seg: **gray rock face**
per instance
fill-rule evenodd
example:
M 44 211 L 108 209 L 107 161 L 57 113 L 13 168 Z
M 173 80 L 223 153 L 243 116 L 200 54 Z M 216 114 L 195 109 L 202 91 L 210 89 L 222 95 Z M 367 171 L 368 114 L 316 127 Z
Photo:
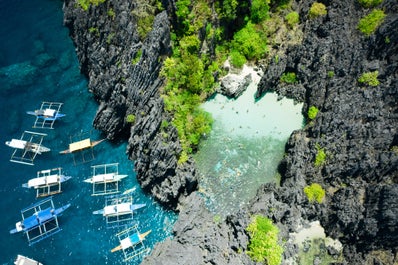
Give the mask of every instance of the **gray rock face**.
M 128 156 L 135 161 L 135 169 L 139 181 L 143 188 L 165 206 L 174 209 L 182 195 L 187 195 L 196 189 L 197 182 L 193 160 L 183 166 L 177 166 L 177 156 L 181 149 L 175 128 L 171 126 L 161 127 L 162 121 L 170 121 L 168 114 L 164 111 L 163 104 L 159 91 L 163 81 L 159 79 L 159 72 L 161 65 L 161 58 L 171 53 L 170 40 L 170 27 L 169 18 L 165 10 L 155 16 L 151 30 L 142 41 L 137 31 L 137 22 L 131 11 L 137 7 L 135 1 L 112 0 L 95 6 L 91 5 L 86 12 L 77 6 L 75 1 L 65 1 L 64 10 L 65 15 L 64 23 L 70 30 L 70 34 L 76 46 L 76 50 L 81 66 L 81 70 L 89 79 L 89 89 L 100 104 L 93 123 L 94 127 L 104 132 L 109 140 L 124 138 L 129 140 L 127 151 Z M 107 13 L 111 8 L 116 15 L 111 16 Z M 133 122 L 127 122 L 127 117 L 133 117 Z
M 221 80 L 220 92 L 226 96 L 232 98 L 236 98 L 240 96 L 246 89 L 252 80 L 251 74 L 246 75 L 243 79 L 239 76 L 234 74 L 230 74 L 226 76 Z

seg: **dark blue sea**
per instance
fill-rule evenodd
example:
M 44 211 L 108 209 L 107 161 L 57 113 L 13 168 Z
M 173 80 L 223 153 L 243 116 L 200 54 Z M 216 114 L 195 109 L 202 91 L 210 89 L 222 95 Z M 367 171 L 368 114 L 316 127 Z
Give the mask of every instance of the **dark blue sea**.
M 135 217 L 141 232 L 151 229 L 152 233 L 146 239 L 146 246 L 153 247 L 155 243 L 171 235 L 171 230 L 176 218 L 175 214 L 165 211 L 152 199 L 141 191 L 136 179 L 132 162 L 125 155 L 126 143 L 114 144 L 105 141 L 93 149 L 95 160 L 75 165 L 71 155 L 62 155 L 57 152 L 67 149 L 71 137 L 82 133 L 91 133 L 92 140 L 104 137 L 91 126 L 96 112 L 97 105 L 87 88 L 87 80 L 81 75 L 73 44 L 68 35 L 68 30 L 63 25 L 62 0 L 0 0 L 0 122 L 0 180 L 0 264 L 12 264 L 18 253 L 37 260 L 46 265 L 57 264 L 122 264 L 122 253 L 111 253 L 110 249 L 120 244 L 114 235 L 121 230 L 117 228 L 107 228 L 103 216 L 93 215 L 93 211 L 104 207 L 105 200 L 103 196 L 91 196 L 92 185 L 82 182 L 92 174 L 91 166 L 109 163 L 119 163 L 119 172 L 130 176 L 121 182 L 119 189 L 123 191 L 130 188 L 137 188 L 133 194 L 134 202 L 145 203 L 146 207 L 137 211 Z M 24 234 L 9 234 L 9 230 L 15 227 L 15 223 L 21 219 L 20 210 L 38 201 L 34 190 L 22 188 L 21 185 L 36 176 L 37 171 L 61 166 L 65 173 L 74 177 L 62 186 L 63 192 L 52 197 L 56 207 L 71 203 L 71 207 L 58 218 L 62 231 L 30 247 Z M 51 148 L 51 152 L 38 155 L 33 166 L 9 162 L 13 149 L 3 144 L 13 138 L 19 139 L 25 130 L 48 134 L 43 140 L 43 146 Z M 25 112 L 39 108 L 42 101 L 64 102 L 61 111 L 68 116 L 54 123 L 54 129 L 37 129 L 31 127 L 36 119 Z M 141 260 L 135 260 L 130 264 L 139 264 Z

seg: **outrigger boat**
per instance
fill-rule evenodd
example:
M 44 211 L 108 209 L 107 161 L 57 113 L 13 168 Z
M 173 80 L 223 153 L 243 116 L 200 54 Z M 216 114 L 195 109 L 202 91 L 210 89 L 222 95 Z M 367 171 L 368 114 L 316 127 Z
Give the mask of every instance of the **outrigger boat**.
M 10 230 L 10 234 L 14 234 L 19 232 L 23 232 L 27 235 L 29 246 L 44 239 L 60 231 L 61 230 L 58 223 L 58 218 L 64 211 L 70 207 L 70 204 L 67 204 L 59 208 L 55 209 L 53 202 L 51 197 L 34 204 L 26 208 L 21 211 L 22 220 L 17 222 L 14 229 Z
M 93 214 L 102 215 L 105 217 L 113 217 L 130 214 L 134 213 L 132 212 L 146 206 L 146 204 L 133 204 L 128 202 L 126 203 L 122 203 L 111 205 L 106 206 L 102 209 L 94 211 L 93 210 Z
M 42 102 L 40 109 L 39 109 L 32 111 L 27 111 L 27 115 L 28 114 L 35 116 L 36 116 L 36 120 L 33 126 L 33 128 L 46 128 L 53 129 L 53 125 L 55 121 L 67 115 L 60 113 L 61 105 L 62 107 L 63 103 L 55 102 Z
M 22 187 L 27 188 L 33 188 L 37 190 L 37 197 L 43 197 L 59 193 L 61 192 L 61 183 L 62 183 L 72 178 L 71 176 L 65 176 L 62 172 L 62 168 L 57 168 L 53 169 L 43 170 L 37 172 L 37 177 L 29 180 L 27 183 L 22 184 Z
M 110 164 L 105 164 L 92 166 L 93 173 L 91 178 L 83 180 L 84 182 L 93 184 L 93 191 L 92 195 L 105 195 L 117 193 L 119 192 L 119 182 L 123 179 L 129 175 L 120 175 L 118 171 L 118 163 L 112 163 Z
M 141 234 L 138 230 L 138 224 L 134 224 L 134 225 L 116 234 L 117 237 L 120 243 L 120 245 L 112 249 L 111 252 L 115 252 L 121 250 L 124 256 L 124 261 L 127 262 L 132 260 L 136 258 L 141 258 L 146 255 L 150 252 L 150 248 L 145 247 L 144 240 L 151 232 L 151 230 Z
M 91 139 L 89 138 L 83 140 L 75 142 L 69 144 L 69 148 L 60 152 L 60 154 L 67 154 L 75 152 L 84 150 L 90 148 L 92 148 L 97 145 L 106 140 L 107 139 L 103 139 L 95 141 L 91 141 Z
M 10 147 L 15 149 L 11 157 L 10 161 L 13 162 L 25 164 L 29 165 L 33 165 L 34 160 L 37 154 L 41 154 L 45 152 L 49 152 L 51 150 L 41 144 L 46 134 L 27 131 L 24 131 L 20 139 L 13 139 L 10 141 L 6 141 L 5 144 Z
M 129 224 L 133 222 L 133 212 L 146 206 L 146 204 L 133 204 L 133 199 L 131 194 L 127 195 L 112 195 L 105 197 L 105 207 L 99 210 L 93 211 L 93 214 L 100 215 L 105 217 L 108 228 L 113 227 L 117 227 Z
M 120 250 L 135 246 L 136 245 L 144 240 L 146 236 L 150 234 L 151 232 L 151 230 L 150 230 L 140 234 L 142 233 L 137 232 L 125 238 L 120 241 L 120 245 L 116 247 L 111 250 L 112 253 Z

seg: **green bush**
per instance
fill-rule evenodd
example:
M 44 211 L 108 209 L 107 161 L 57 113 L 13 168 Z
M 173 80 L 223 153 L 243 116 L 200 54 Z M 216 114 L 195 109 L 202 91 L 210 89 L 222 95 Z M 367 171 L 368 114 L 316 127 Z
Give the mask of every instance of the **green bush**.
M 269 265 L 277 265 L 281 263 L 282 259 L 283 248 L 278 243 L 278 238 L 279 230 L 277 226 L 273 225 L 272 221 L 264 216 L 256 215 L 252 221 L 246 229 L 249 233 L 250 237 L 247 254 L 256 262 L 265 262 Z
M 293 84 L 297 82 L 297 78 L 295 73 L 293 72 L 286 72 L 288 73 L 283 73 L 280 78 L 280 82 L 291 84 Z
M 378 71 L 373 71 L 375 72 L 370 72 L 364 73 L 358 78 L 358 82 L 368 84 L 366 85 L 374 86 L 378 86 L 380 82 L 379 82 L 377 78 L 378 76 Z
M 309 12 L 309 16 L 310 18 L 314 18 L 325 15 L 327 14 L 327 10 L 325 5 L 322 3 L 314 2 L 310 8 Z
M 270 17 L 269 16 L 268 10 L 269 12 L 269 0 L 252 0 L 251 3 L 251 11 L 250 18 L 252 22 L 256 23 L 256 24 L 261 22 Z
M 247 61 L 245 56 L 240 53 L 240 52 L 234 50 L 230 53 L 230 57 L 231 63 L 234 67 L 241 68 L 246 62 Z
M 105 2 L 105 0 L 78 0 L 78 2 L 81 7 L 84 11 L 87 11 L 90 5 L 91 4 L 95 6 L 99 6 L 98 5 Z
M 308 111 L 308 118 L 311 120 L 315 119 L 319 110 L 318 109 L 317 107 L 313 106 L 311 106 Z
M 325 151 L 324 148 L 320 148 L 320 146 L 318 145 L 316 145 L 317 153 L 315 159 L 314 165 L 317 167 L 319 167 L 325 164 L 327 156 Z
M 113 9 L 111 8 L 107 11 L 107 15 L 113 20 L 115 17 L 115 13 Z
M 297 24 L 299 23 L 299 14 L 297 12 L 293 11 L 294 12 L 291 12 L 285 16 L 286 23 L 292 28 Z
M 260 59 L 265 55 L 267 51 L 267 47 L 266 40 L 265 36 L 261 36 L 256 30 L 255 25 L 249 21 L 246 26 L 234 34 L 233 40 L 231 44 L 232 48 L 232 51 L 236 51 L 240 53 L 245 56 L 247 60 Z
M 366 8 L 374 7 L 382 3 L 384 1 L 382 0 L 358 0 L 361 5 Z
M 376 31 L 376 30 L 383 22 L 386 15 L 385 15 L 384 11 L 378 9 L 374 9 L 370 14 L 364 17 L 359 21 L 358 28 L 361 32 L 367 36 L 369 36 Z
M 325 196 L 325 191 L 320 184 L 316 183 L 312 183 L 310 186 L 306 186 L 304 189 L 304 193 L 305 193 L 309 201 L 309 202 L 313 203 L 314 202 L 322 203 Z
M 142 49 L 139 49 L 132 60 L 131 61 L 132 64 L 137 64 L 139 61 L 142 55 Z
M 135 122 L 135 118 L 136 118 L 134 114 L 128 114 L 126 117 L 126 122 L 129 123 L 134 123 Z

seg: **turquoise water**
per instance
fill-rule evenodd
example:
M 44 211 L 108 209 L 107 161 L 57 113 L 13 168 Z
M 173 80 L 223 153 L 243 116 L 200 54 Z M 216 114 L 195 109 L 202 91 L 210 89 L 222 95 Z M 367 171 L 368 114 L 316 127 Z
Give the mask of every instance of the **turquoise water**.
M 241 207 L 249 202 L 261 184 L 278 181 L 277 172 L 277 166 L 283 157 L 286 142 L 293 131 L 303 127 L 303 117 L 301 113 L 302 104 L 295 104 L 293 100 L 287 98 L 278 101 L 276 93 L 268 93 L 258 100 L 254 98 L 260 77 L 257 73 L 245 66 L 243 71 L 247 73 L 252 72 L 252 81 L 245 92 L 237 99 L 231 99 L 219 94 L 202 105 L 205 110 L 211 113 L 214 119 L 213 130 L 201 144 L 199 152 L 195 156 L 200 176 L 199 188 L 206 200 L 209 208 L 216 214 L 225 215 L 234 213 Z
M 22 1 L 18 0 L 8 1 L 0 0 L 0 85 L 0 116 L 3 123 L 0 127 L 0 175 L 2 183 L 0 187 L 0 210 L 2 217 L 0 221 L 0 264 L 12 264 L 18 253 L 35 259 L 47 265 L 56 264 L 122 264 L 122 253 L 111 253 L 110 249 L 119 244 L 115 235 L 120 230 L 106 228 L 105 223 L 101 216 L 92 215 L 92 211 L 103 208 L 105 200 L 103 196 L 91 196 L 91 185 L 82 181 L 90 177 L 92 164 L 119 163 L 119 172 L 130 176 L 121 182 L 120 190 L 136 187 L 133 194 L 135 202 L 148 205 L 143 209 L 139 209 L 135 217 L 142 232 L 151 229 L 152 233 L 147 238 L 146 245 L 150 247 L 169 236 L 176 218 L 175 214 L 165 211 L 149 197 L 143 194 L 136 180 L 132 162 L 127 159 L 125 153 L 126 143 L 115 144 L 104 142 L 94 148 L 95 160 L 84 164 L 74 165 L 72 156 L 57 154 L 68 147 L 69 136 L 81 132 L 91 131 L 93 140 L 102 137 L 100 133 L 92 128 L 92 123 L 97 107 L 91 95 L 87 91 L 87 81 L 79 72 L 78 64 L 72 42 L 69 38 L 67 29 L 62 25 L 62 1 L 48 0 Z M 65 173 L 74 177 L 64 184 L 62 193 L 52 196 L 56 207 L 71 202 L 71 206 L 59 219 L 61 232 L 32 246 L 28 246 L 26 237 L 21 234 L 10 235 L 9 231 L 21 217 L 20 210 L 39 200 L 35 199 L 35 191 L 22 188 L 21 184 L 36 176 L 37 171 L 61 166 Z M 20 137 L 25 130 L 47 133 L 43 141 L 44 146 L 51 148 L 51 152 L 36 156 L 34 167 L 8 162 L 13 150 L 4 144 L 5 141 Z M 39 108 L 42 101 L 63 102 L 62 112 L 68 115 L 54 124 L 55 130 L 33 129 L 34 117 L 26 114 L 26 111 Z M 140 264 L 138 259 L 130 264 Z

